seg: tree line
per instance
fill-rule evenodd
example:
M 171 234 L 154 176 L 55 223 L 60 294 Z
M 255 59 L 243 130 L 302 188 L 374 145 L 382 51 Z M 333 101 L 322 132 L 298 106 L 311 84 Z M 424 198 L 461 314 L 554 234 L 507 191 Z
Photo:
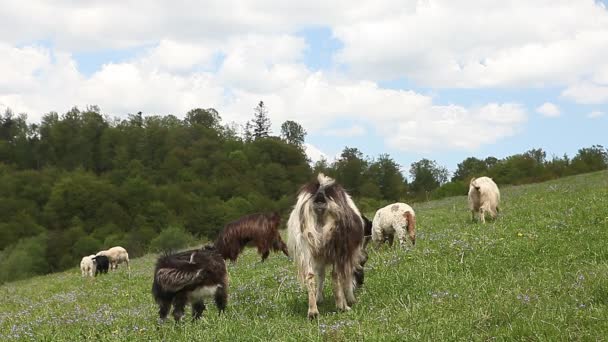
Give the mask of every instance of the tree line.
M 316 173 L 322 171 L 338 179 L 353 195 L 364 212 L 372 211 L 389 202 L 422 200 L 466 193 L 469 177 L 482 174 L 492 176 L 499 185 L 527 183 L 606 168 L 608 163 L 607 151 L 600 146 L 582 149 L 571 161 L 567 156 L 547 160 L 543 150 L 533 150 L 503 159 L 489 158 L 482 160 L 468 158 L 459 165 L 451 180 L 446 169 L 427 159 L 413 163 L 409 171 L 412 181 L 408 182 L 400 165 L 386 153 L 371 159 L 356 148 L 346 147 L 334 163 L 322 160 L 312 165 L 303 148 L 307 131 L 295 121 L 283 122 L 279 135 L 272 135 L 267 106 L 261 101 L 254 109 L 253 117 L 241 131 L 237 125 L 224 123 L 216 109 L 192 109 L 181 119 L 173 115 L 144 115 L 140 112 L 122 119 L 106 117 L 95 105 L 82 110 L 74 108 L 63 114 L 52 112 L 44 115 L 39 123 L 28 123 L 26 114 L 16 115 L 8 109 L 0 118 L 0 283 L 77 266 L 81 257 L 112 246 L 122 245 L 134 258 L 149 251 L 181 247 L 197 239 L 212 239 L 225 223 L 252 212 L 275 210 L 286 216 L 295 199 L 296 190 Z

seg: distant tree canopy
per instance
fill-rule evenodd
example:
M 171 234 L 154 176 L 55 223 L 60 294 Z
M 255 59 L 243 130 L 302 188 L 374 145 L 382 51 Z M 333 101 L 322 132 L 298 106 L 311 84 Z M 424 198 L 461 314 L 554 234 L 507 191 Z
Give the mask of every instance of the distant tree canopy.
M 268 111 L 263 101 L 260 101 L 258 105 L 254 110 L 254 118 L 251 125 L 252 125 L 253 132 L 252 134 L 254 139 L 265 138 L 269 137 L 271 132 L 271 122 L 268 116 Z
M 15 115 L 10 109 L 0 116 L 0 283 L 77 266 L 82 256 L 116 245 L 124 246 L 133 257 L 151 251 L 173 249 L 201 238 L 213 239 L 225 223 L 249 213 L 274 210 L 287 214 L 294 202 L 297 189 L 320 171 L 337 179 L 353 196 L 362 212 L 369 213 L 386 204 L 397 201 L 412 201 L 466 194 L 470 177 L 486 175 L 494 178 L 499 185 L 535 182 L 579 173 L 607 169 L 608 151 L 600 145 L 580 149 L 571 160 L 568 156 L 547 158 L 544 151 L 537 149 L 500 159 L 489 157 L 483 160 L 471 157 L 460 163 L 449 183 L 447 169 L 426 158 L 412 163 L 409 169 L 411 183 L 406 180 L 401 166 L 386 153 L 371 159 L 356 148 L 346 146 L 336 161 L 321 160 L 311 166 L 303 148 L 307 131 L 295 121 L 282 123 L 280 137 L 271 135 L 268 110 L 261 100 L 241 137 L 236 126 L 223 124 L 220 114 L 213 108 L 196 108 L 186 113 L 183 119 L 173 116 L 131 114 L 123 119 L 112 119 L 103 115 L 97 106 L 89 106 L 84 111 L 74 108 L 63 114 L 52 112 L 44 115 L 39 123 L 28 123 L 26 114 Z
M 409 187 L 414 194 L 420 194 L 434 190 L 443 184 L 446 183 L 449 175 L 448 170 L 444 167 L 438 166 L 436 162 L 427 159 L 423 159 L 412 164 L 410 170 L 410 174 L 413 180 Z
M 302 147 L 304 143 L 307 132 L 301 125 L 294 121 L 289 120 L 284 122 L 281 126 L 281 137 L 290 144 Z

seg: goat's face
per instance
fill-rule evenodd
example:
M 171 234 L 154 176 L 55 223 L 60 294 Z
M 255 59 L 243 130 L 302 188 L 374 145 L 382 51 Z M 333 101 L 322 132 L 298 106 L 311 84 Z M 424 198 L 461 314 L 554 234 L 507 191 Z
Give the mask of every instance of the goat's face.
M 326 211 L 328 207 L 328 201 L 329 199 L 325 191 L 325 187 L 319 187 L 319 188 L 316 193 L 313 197 L 313 208 L 317 217 L 322 217 Z

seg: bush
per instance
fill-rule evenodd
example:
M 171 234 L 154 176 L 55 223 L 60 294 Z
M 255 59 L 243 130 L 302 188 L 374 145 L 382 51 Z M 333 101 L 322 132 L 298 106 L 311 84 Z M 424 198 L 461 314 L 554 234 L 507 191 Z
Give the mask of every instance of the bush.
M 31 238 L 22 239 L 14 245 L 0 253 L 0 284 L 9 281 L 18 280 L 45 273 L 49 268 L 46 257 L 47 236 L 44 233 Z
M 458 196 L 467 195 L 469 186 L 467 181 L 453 181 L 443 185 L 439 188 L 434 191 L 431 196 L 433 199 L 437 199 L 452 196 Z
M 177 250 L 185 247 L 194 242 L 192 235 L 185 231 L 184 227 L 178 226 L 170 226 L 164 230 L 155 238 L 151 242 L 151 246 L 152 251 L 157 252 L 169 252 Z

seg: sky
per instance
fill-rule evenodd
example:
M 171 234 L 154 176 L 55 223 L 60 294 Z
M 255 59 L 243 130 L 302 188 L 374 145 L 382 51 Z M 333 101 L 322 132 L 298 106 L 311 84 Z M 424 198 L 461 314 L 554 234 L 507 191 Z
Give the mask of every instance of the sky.
M 192 108 L 216 108 L 225 123 L 243 124 L 253 116 L 253 109 L 260 100 L 266 103 L 275 135 L 285 120 L 295 120 L 307 130 L 306 149 L 313 161 L 325 156 L 331 161 L 346 147 L 356 147 L 370 158 L 387 153 L 407 172 L 411 163 L 426 157 L 453 171 L 465 157 L 503 157 L 541 147 L 550 155 L 575 155 L 578 149 L 596 144 L 608 146 L 608 13 L 606 1 L 580 0 L 466 0 L 282 1 L 276 0 L 148 1 L 143 8 L 140 1 L 62 0 L 20 0 L 0 3 L 0 109 L 26 114 L 33 123 L 52 110 L 62 114 L 75 106 L 98 105 L 104 113 L 117 118 L 141 111 L 146 115 L 175 115 L 182 118 Z

